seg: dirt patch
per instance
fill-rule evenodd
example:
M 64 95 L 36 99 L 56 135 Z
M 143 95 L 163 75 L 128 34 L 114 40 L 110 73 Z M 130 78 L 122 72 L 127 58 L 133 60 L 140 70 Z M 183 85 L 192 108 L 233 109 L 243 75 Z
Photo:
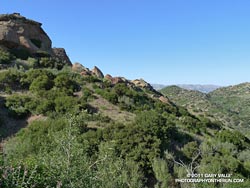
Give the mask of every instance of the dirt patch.
M 45 120 L 48 118 L 42 115 L 33 115 L 31 116 L 27 119 L 28 124 L 29 124 L 34 121 L 39 120 Z
M 135 118 L 135 114 L 125 111 L 120 110 L 120 108 L 119 107 L 112 104 L 110 102 L 98 95 L 95 95 L 96 97 L 97 98 L 90 102 L 90 105 L 96 108 L 102 115 L 110 117 L 110 118 L 116 122 L 127 123 L 132 122 Z
M 19 119 L 14 118 L 9 116 L 8 111 L 9 110 L 5 108 L 4 104 L 5 98 L 4 96 L 0 96 L 0 121 L 1 119 L 0 126 L 0 142 L 1 142 L 9 137 L 14 136 L 20 129 L 24 128 L 30 123 L 33 121 L 38 120 L 42 120 L 47 118 L 41 115 L 36 115 L 25 118 Z

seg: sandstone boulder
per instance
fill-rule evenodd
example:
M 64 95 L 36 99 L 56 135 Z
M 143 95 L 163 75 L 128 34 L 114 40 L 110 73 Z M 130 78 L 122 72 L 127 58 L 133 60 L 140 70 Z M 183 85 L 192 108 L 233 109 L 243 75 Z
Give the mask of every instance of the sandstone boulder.
M 52 56 L 53 56 L 61 60 L 61 62 L 62 60 L 64 64 L 71 66 L 72 64 L 64 48 L 54 48 L 52 49 L 53 53 Z
M 99 68 L 95 66 L 92 70 L 91 69 L 92 75 L 93 75 L 100 79 L 103 79 L 104 77 L 103 73 L 102 72 Z
M 27 58 L 28 56 L 39 57 L 54 57 L 59 59 L 64 62 L 64 64 L 68 65 L 72 65 L 70 60 L 63 48 L 52 48 L 52 43 L 49 37 L 46 33 L 42 28 L 42 24 L 38 22 L 28 19 L 22 16 L 18 13 L 11 14 L 0 14 L 0 48 L 2 48 L 10 51 L 20 58 Z
M 109 74 L 106 74 L 104 78 L 107 80 L 111 81 L 113 77 Z
M 80 74 L 83 76 L 91 76 L 92 74 L 92 73 L 89 69 L 85 68 L 87 69 L 83 69 Z
M 170 104 L 170 100 L 167 98 L 163 96 L 160 96 L 159 99 L 160 101 L 166 104 Z
M 79 73 L 83 71 L 85 68 L 82 64 L 78 63 L 74 63 L 72 66 L 72 71 L 76 72 L 80 72 Z
M 148 83 L 146 81 L 142 79 L 135 79 L 137 80 L 132 80 L 131 83 L 132 83 L 137 87 L 144 89 L 147 89 L 151 91 L 154 91 L 153 87 Z
M 42 24 L 38 22 L 31 20 L 27 19 L 19 14 L 17 13 L 13 13 L 15 14 L 10 14 L 0 15 L 0 45 L 1 45 L 9 49 L 25 49 L 29 51 L 31 53 L 35 53 L 38 51 L 43 51 L 49 54 L 52 54 L 51 45 L 52 43 L 50 39 L 41 26 Z

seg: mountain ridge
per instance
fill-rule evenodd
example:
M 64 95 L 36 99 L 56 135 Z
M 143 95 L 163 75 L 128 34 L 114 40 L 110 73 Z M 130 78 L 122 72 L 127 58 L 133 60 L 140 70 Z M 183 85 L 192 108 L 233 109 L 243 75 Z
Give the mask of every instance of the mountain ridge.
M 205 115 L 211 118 L 222 122 L 230 127 L 238 127 L 237 129 L 245 133 L 249 128 L 248 124 L 249 122 L 248 114 L 250 110 L 248 106 L 250 99 L 250 82 L 246 82 L 237 85 L 219 88 L 207 94 L 202 93 L 200 92 L 183 89 L 177 86 L 172 86 L 166 87 L 160 91 L 175 103 L 182 106 L 186 108 L 193 113 L 201 115 Z

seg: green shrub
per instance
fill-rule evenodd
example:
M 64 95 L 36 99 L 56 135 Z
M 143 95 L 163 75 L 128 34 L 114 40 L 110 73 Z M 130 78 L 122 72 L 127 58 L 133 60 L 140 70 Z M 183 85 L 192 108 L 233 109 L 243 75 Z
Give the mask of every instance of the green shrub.
M 14 57 L 8 52 L 1 49 L 0 50 L 0 64 L 10 64 L 12 59 L 14 59 Z
M 38 66 L 41 68 L 54 68 L 60 70 L 65 66 L 65 62 L 64 64 L 60 59 L 51 57 L 49 56 L 42 56 L 39 61 Z
M 30 90 L 36 92 L 40 93 L 39 92 L 39 91 L 44 90 L 48 90 L 52 88 L 54 83 L 53 82 L 47 75 L 43 75 L 41 76 L 40 76 L 34 79 L 30 86 Z
M 216 136 L 221 142 L 225 142 L 232 143 L 237 146 L 240 150 L 247 148 L 249 148 L 250 146 L 250 140 L 243 135 L 243 134 L 238 131 L 224 130 L 221 131 L 216 134 Z
M 61 96 L 63 97 L 59 97 L 55 99 L 55 109 L 57 113 L 62 114 L 75 112 L 79 108 L 77 104 L 77 99 L 70 96 Z
M 31 97 L 30 97 L 26 95 L 19 95 L 15 94 L 10 96 L 6 99 L 6 104 L 5 102 L 6 107 L 10 110 L 11 115 L 15 115 L 13 116 L 16 117 L 20 118 L 25 116 L 29 114 L 29 111 L 26 105 L 26 104 L 32 100 Z
M 42 69 L 32 69 L 25 72 L 25 73 L 20 80 L 20 81 L 23 86 L 23 87 L 28 88 L 29 88 L 32 82 L 39 77 L 40 77 L 41 80 L 41 78 L 48 79 L 48 83 L 49 82 L 51 83 L 47 85 L 49 85 L 53 83 L 54 82 L 52 82 L 55 76 L 54 75 L 50 70 Z
M 11 69 L 9 69 L 5 71 L 0 72 L 0 91 L 1 89 L 5 89 L 9 88 L 13 90 L 17 90 L 22 88 L 22 86 L 20 82 L 21 79 L 23 75 L 23 72 L 16 70 L 18 69 L 13 68 Z
M 76 81 L 72 79 L 69 73 L 60 73 L 62 74 L 58 74 L 56 78 L 54 80 L 56 90 L 57 88 L 60 92 L 61 91 L 68 95 L 73 95 L 73 92 L 78 91 L 80 88 Z

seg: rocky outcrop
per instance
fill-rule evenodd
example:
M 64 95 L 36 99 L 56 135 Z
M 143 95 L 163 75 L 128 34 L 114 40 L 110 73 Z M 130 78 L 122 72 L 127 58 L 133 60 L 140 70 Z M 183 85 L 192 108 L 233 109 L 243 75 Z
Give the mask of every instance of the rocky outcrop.
M 9 49 L 25 49 L 29 51 L 31 53 L 35 53 L 38 51 L 43 51 L 49 54 L 51 54 L 52 53 L 51 46 L 52 43 L 50 39 L 43 29 L 41 27 L 42 24 L 38 22 L 31 20 L 27 19 L 19 14 L 17 13 L 13 13 L 15 14 L 10 14 L 0 15 L 0 45 L 1 45 Z
M 53 53 L 52 55 L 57 58 L 61 60 L 61 62 L 62 60 L 64 64 L 69 65 L 71 66 L 72 64 L 64 48 L 54 48 L 52 49 Z
M 59 59 L 68 65 L 72 65 L 70 60 L 66 53 L 66 51 L 62 48 L 52 48 L 52 43 L 49 37 L 46 33 L 42 28 L 42 24 L 38 22 L 28 19 L 22 16 L 18 13 L 11 14 L 0 14 L 0 48 L 8 50 L 14 53 L 18 57 L 19 53 L 24 53 L 29 55 L 27 56 L 40 57 L 54 57 Z M 20 58 L 22 58 L 20 54 Z
M 92 76 L 92 72 L 88 69 L 86 68 L 87 69 L 83 69 L 80 74 L 83 76 Z
M 132 83 L 137 87 L 144 89 L 147 89 L 151 91 L 154 91 L 153 87 L 148 83 L 146 81 L 142 79 L 135 79 L 137 80 L 132 80 L 131 83 Z
M 108 81 L 113 85 L 115 85 L 119 83 L 124 83 L 129 84 L 129 82 L 126 78 L 122 77 L 112 77 L 112 76 L 108 74 L 106 75 L 105 75 L 104 79 Z
M 95 66 L 92 70 L 91 69 L 92 75 L 93 75 L 100 79 L 103 79 L 104 77 L 103 73 L 102 72 L 99 68 Z
M 105 75 L 104 79 L 109 81 L 112 82 L 113 77 L 109 74 L 108 74 L 106 75 Z
M 81 71 L 85 69 L 85 68 L 82 64 L 78 63 L 74 63 L 72 66 L 72 71 L 80 73 Z
M 159 98 L 160 101 L 166 104 L 170 104 L 171 103 L 169 99 L 167 97 L 161 96 Z

